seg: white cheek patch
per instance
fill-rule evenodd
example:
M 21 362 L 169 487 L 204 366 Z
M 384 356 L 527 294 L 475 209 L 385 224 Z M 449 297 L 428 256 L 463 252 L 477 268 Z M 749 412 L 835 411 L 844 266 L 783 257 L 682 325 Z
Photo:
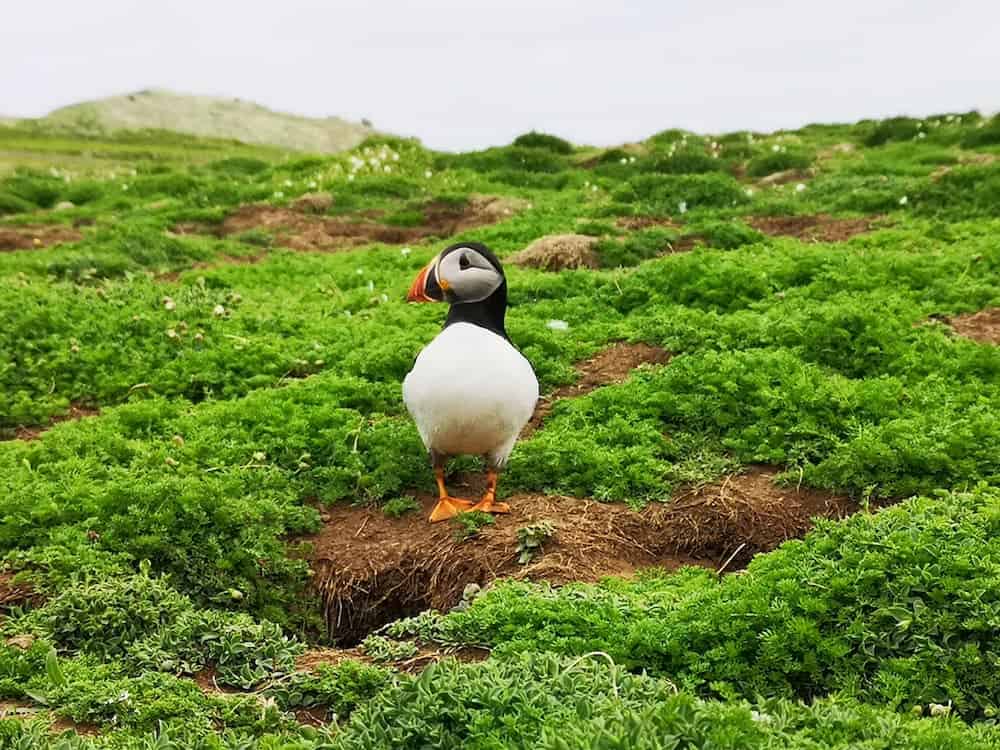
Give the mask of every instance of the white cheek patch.
M 473 250 L 463 250 L 459 249 L 450 253 L 438 261 L 436 272 L 439 283 L 443 289 L 446 285 L 450 296 L 454 302 L 471 303 L 482 301 L 495 292 L 503 282 L 503 276 L 484 258 Z M 469 265 L 462 269 L 461 259 L 464 254 Z

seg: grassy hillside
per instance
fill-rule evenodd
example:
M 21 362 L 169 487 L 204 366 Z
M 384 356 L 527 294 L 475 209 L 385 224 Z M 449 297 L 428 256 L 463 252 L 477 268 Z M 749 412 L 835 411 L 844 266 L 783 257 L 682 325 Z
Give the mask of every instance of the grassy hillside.
M 339 117 L 311 118 L 274 111 L 255 103 L 234 98 L 186 95 L 162 90 L 147 90 L 59 108 L 41 119 L 21 121 L 22 125 L 33 125 L 42 129 L 60 131 L 87 136 L 105 136 L 120 131 L 149 130 L 165 130 L 203 137 L 236 140 L 246 143 L 319 153 L 333 153 L 352 148 L 373 133 L 372 127 L 362 124 L 349 122 Z
M 20 718 L 0 719 L 0 745 L 49 748 L 56 717 L 70 728 L 62 747 L 459 748 L 655 748 L 674 736 L 676 748 L 998 748 L 1000 628 L 1000 313 L 1000 121 L 969 113 L 806 127 L 795 132 L 700 135 L 671 129 L 617 149 L 577 148 L 554 136 L 529 133 L 509 145 L 463 154 L 434 153 L 410 141 L 376 136 L 341 154 L 319 156 L 153 131 L 69 138 L 15 126 L 0 133 L 9 172 L 0 179 L 0 512 L 1 701 Z M 360 549 L 364 522 L 337 526 L 345 504 L 370 517 L 401 516 L 392 543 L 409 544 L 422 522 L 418 501 L 434 485 L 419 438 L 401 403 L 400 380 L 443 321 L 443 307 L 403 302 L 411 278 L 441 247 L 458 240 L 484 241 L 505 261 L 510 287 L 509 333 L 555 399 L 538 428 L 517 445 L 499 491 L 524 506 L 557 494 L 609 504 L 604 536 L 629 539 L 628 506 L 668 514 L 691 502 L 692 487 L 738 482 L 741 471 L 766 463 L 791 487 L 841 496 L 863 511 L 760 555 L 735 575 L 740 528 L 697 568 L 555 587 L 543 582 L 498 581 L 448 613 L 413 615 L 397 600 L 399 587 L 431 585 L 431 579 L 383 580 L 385 609 L 401 619 L 351 650 L 333 649 L 338 617 L 323 609 L 324 583 L 337 577 L 316 554 L 321 544 Z M 580 561 L 598 540 L 574 529 L 573 514 L 542 525 L 456 523 L 441 541 L 470 583 L 489 584 L 473 563 L 491 543 L 539 563 L 537 578 L 594 580 L 589 571 L 543 574 L 576 547 Z M 611 378 L 574 391 L 579 364 L 621 340 L 669 352 L 616 385 Z M 516 252 L 558 234 L 540 268 L 514 263 Z M 762 524 L 781 526 L 781 509 L 764 509 Z

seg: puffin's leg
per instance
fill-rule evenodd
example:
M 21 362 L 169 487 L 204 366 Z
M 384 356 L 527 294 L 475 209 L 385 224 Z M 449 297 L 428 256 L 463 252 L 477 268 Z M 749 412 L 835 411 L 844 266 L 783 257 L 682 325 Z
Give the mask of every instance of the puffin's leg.
M 479 503 L 475 504 L 471 509 L 490 513 L 501 514 L 510 512 L 510 508 L 507 503 L 499 502 L 495 502 L 496 488 L 498 477 L 498 473 L 497 469 L 491 466 L 488 470 L 487 475 L 487 487 Z
M 429 518 L 429 522 L 438 522 L 455 516 L 470 509 L 474 505 L 470 501 L 449 496 L 445 487 L 444 474 L 444 464 L 447 458 L 433 454 L 432 459 L 434 466 L 434 471 L 439 493 L 439 500 Z

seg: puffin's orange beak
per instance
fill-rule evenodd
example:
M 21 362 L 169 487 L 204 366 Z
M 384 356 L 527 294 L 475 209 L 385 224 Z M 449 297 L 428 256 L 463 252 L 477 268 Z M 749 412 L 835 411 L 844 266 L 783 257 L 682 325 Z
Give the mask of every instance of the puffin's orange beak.
M 429 274 L 433 273 L 433 268 L 438 258 L 434 258 L 420 271 L 412 283 L 406 298 L 408 302 L 436 302 L 442 299 L 433 297 L 428 291 L 427 285 Z

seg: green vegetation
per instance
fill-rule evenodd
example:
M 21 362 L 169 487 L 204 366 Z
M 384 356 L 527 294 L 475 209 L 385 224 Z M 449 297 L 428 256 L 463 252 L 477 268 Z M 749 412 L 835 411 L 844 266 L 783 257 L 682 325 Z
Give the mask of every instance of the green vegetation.
M 682 747 L 854 748 L 998 748 L 1000 603 L 1000 349 L 959 336 L 943 319 L 1000 305 L 1000 172 L 996 121 L 968 113 L 711 137 L 671 129 L 625 149 L 579 149 L 554 136 L 531 132 L 504 146 L 463 154 L 432 153 L 410 140 L 376 137 L 343 154 L 318 156 L 159 132 L 81 135 L 38 125 L 0 128 L 0 232 L 34 234 L 36 225 L 79 228 L 81 241 L 0 254 L 0 587 L 16 572 L 37 594 L 0 612 L 0 697 L 39 712 L 37 718 L 0 719 L 0 746 L 88 748 L 546 748 L 550 750 L 660 747 L 668 734 Z M 423 613 L 365 638 L 357 653 L 380 667 L 344 659 L 303 672 L 295 662 L 324 632 L 309 567 L 311 534 L 331 503 L 367 504 L 394 519 L 419 508 L 411 493 L 434 489 L 424 450 L 401 401 L 400 382 L 443 319 L 442 308 L 402 301 L 415 273 L 445 244 L 462 239 L 484 241 L 503 259 L 544 235 L 568 233 L 595 236 L 601 269 L 552 272 L 510 267 L 509 334 L 535 367 L 544 392 L 575 381 L 574 365 L 614 341 L 645 342 L 671 351 L 670 365 L 642 368 L 624 382 L 555 403 L 542 428 L 517 445 L 499 492 L 557 493 L 640 505 L 668 501 L 676 490 L 759 462 L 781 466 L 784 481 L 848 494 L 866 506 L 903 500 L 898 506 L 831 523 L 752 561 L 746 573 L 722 578 L 697 570 L 562 587 L 501 581 L 446 614 Z M 483 195 L 511 199 L 476 228 L 457 220 L 437 237 L 312 254 L 288 249 L 289 235 L 335 224 L 376 223 L 403 237 L 437 211 L 487 205 Z M 872 231 L 837 242 L 805 241 L 758 232 L 754 218 L 817 215 L 848 219 L 882 215 Z M 541 563 L 555 527 L 543 521 L 510 530 L 512 560 Z M 250 202 L 286 208 L 302 225 L 246 224 L 229 233 L 228 215 Z M 490 648 L 483 664 L 443 660 L 411 676 L 387 666 L 432 661 L 453 646 Z M 95 725 L 95 737 L 52 736 L 52 718 Z M 468 513 L 444 531 L 468 539 L 493 518 Z M 809 181 L 770 186 L 757 178 L 788 169 L 809 170 Z M 316 214 L 292 206 L 304 193 L 328 193 L 333 203 Z

